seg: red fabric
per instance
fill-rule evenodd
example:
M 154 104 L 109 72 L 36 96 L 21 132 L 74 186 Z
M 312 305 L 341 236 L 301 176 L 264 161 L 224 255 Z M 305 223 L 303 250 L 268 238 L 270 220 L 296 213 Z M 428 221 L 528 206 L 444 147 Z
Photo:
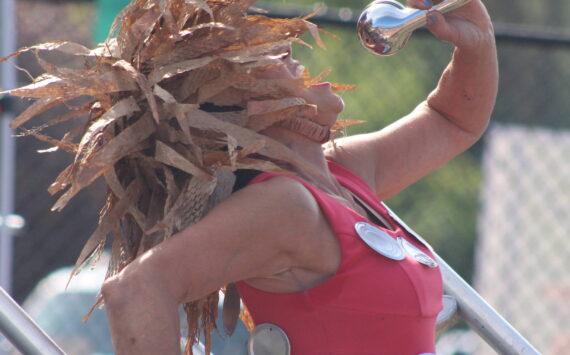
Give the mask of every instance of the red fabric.
M 292 355 L 313 355 L 317 354 L 348 355 L 384 354 L 389 355 L 415 355 L 426 352 L 435 353 L 435 324 L 437 315 L 442 308 L 442 280 L 439 268 L 429 268 L 408 257 L 401 261 L 394 261 L 379 254 L 365 244 L 356 233 L 354 227 L 356 222 L 365 221 L 371 223 L 367 219 L 341 204 L 319 189 L 299 179 L 292 177 L 302 183 L 313 195 L 326 215 L 336 234 L 342 251 L 341 263 L 335 275 L 313 288 L 302 292 L 282 294 L 261 291 L 243 282 L 238 282 L 238 289 L 256 324 L 271 323 L 280 326 L 290 338 Z M 392 219 L 366 183 L 353 173 L 337 164 L 330 163 L 330 168 L 341 184 L 353 192 L 397 227 L 397 222 Z M 432 257 L 432 253 L 402 228 L 398 227 L 395 231 L 383 229 L 393 237 L 401 236 Z M 264 173 L 253 179 L 251 183 L 261 182 L 279 175 Z

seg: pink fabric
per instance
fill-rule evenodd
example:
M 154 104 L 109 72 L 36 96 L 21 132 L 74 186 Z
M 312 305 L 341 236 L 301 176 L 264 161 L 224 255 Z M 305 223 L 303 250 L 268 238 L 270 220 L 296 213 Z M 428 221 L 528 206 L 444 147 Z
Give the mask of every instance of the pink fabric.
M 426 352 L 435 353 L 435 325 L 437 315 L 442 308 L 442 280 L 439 268 L 429 268 L 408 257 L 401 261 L 395 261 L 378 254 L 360 239 L 354 228 L 355 223 L 363 221 L 371 223 L 367 219 L 341 204 L 319 189 L 295 177 L 290 177 L 302 183 L 312 194 L 327 217 L 337 236 L 342 252 L 341 263 L 335 275 L 315 287 L 302 292 L 282 294 L 261 291 L 243 282 L 238 282 L 238 289 L 256 324 L 271 323 L 280 326 L 290 338 L 292 355 L 313 355 L 317 354 L 348 355 L 384 354 L 391 355 L 415 355 Z M 390 216 L 365 182 L 353 173 L 335 163 L 330 163 L 330 168 L 341 184 L 353 192 L 394 225 L 399 225 Z M 424 252 L 433 257 L 432 253 L 402 228 L 398 227 L 395 231 L 384 229 L 392 237 L 403 237 Z M 265 173 L 258 176 L 249 183 L 258 183 L 280 175 Z

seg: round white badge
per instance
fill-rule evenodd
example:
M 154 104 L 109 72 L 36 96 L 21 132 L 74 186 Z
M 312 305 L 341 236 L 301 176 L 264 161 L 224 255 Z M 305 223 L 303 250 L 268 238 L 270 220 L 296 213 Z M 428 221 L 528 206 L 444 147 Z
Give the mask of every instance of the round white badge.
M 403 249 L 405 250 L 405 252 L 418 262 L 422 264 L 431 268 L 435 268 L 438 266 L 437 262 L 428 255 L 412 244 L 399 236 L 399 240 Z
M 360 237 L 367 245 L 380 254 L 390 259 L 399 261 L 405 259 L 405 254 L 403 248 L 401 248 L 397 241 L 384 231 L 366 222 L 357 222 L 354 227 L 357 233 Z

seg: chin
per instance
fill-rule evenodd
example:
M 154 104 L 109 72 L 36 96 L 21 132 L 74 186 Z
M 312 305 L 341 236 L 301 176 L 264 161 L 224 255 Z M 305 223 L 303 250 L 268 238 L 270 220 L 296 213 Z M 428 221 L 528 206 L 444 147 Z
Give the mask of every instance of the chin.
M 344 104 L 343 100 L 339 97 L 338 101 L 334 105 L 330 105 L 326 106 L 326 109 L 321 109 L 321 106 L 318 106 L 317 116 L 312 120 L 322 125 L 332 127 L 337 121 L 341 112 L 342 112 L 344 108 Z
M 345 104 L 343 100 L 339 95 L 335 94 L 336 98 L 337 98 L 336 109 L 337 115 L 341 113 L 344 109 L 345 108 Z
M 317 105 L 317 116 L 312 120 L 323 125 L 333 125 L 336 121 L 339 115 L 344 109 L 344 102 L 340 96 L 332 91 L 331 84 L 329 83 L 319 83 L 321 84 L 314 85 L 307 89 L 301 97 L 305 98 L 307 102 Z
M 334 115 L 338 116 L 344 109 L 345 105 L 343 100 L 339 95 L 335 94 L 333 94 L 327 101 L 325 105 L 318 106 L 319 108 L 323 107 L 322 112 L 330 115 Z

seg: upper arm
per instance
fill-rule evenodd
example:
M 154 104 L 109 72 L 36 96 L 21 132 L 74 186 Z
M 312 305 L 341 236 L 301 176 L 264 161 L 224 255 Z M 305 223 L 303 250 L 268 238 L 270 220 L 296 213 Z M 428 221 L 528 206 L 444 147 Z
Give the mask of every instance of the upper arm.
M 470 132 L 463 129 L 423 102 L 412 113 L 377 132 L 343 138 L 335 142 L 336 147 L 330 146 L 326 152 L 328 157 L 358 174 L 368 183 L 381 199 L 388 198 L 426 175 L 472 145 L 480 136 L 481 132 Z
M 249 186 L 233 194 L 217 206 L 202 220 L 153 248 L 131 263 L 124 271 L 123 277 L 128 277 L 129 273 L 158 278 L 162 287 L 179 302 L 185 302 L 202 297 L 231 282 L 252 278 L 268 276 L 283 271 L 298 263 L 296 249 L 302 244 L 299 240 L 315 234 L 320 222 L 318 206 L 308 191 L 299 183 L 291 179 L 283 178 L 275 178 L 267 181 Z

